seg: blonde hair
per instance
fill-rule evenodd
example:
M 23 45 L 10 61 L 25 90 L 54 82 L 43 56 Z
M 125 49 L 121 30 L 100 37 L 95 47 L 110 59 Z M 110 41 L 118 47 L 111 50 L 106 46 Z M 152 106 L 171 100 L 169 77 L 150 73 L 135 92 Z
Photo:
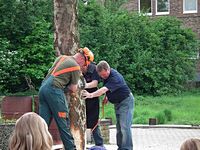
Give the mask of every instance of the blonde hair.
M 192 138 L 193 139 L 189 139 L 184 142 L 181 146 L 180 150 L 200 150 L 200 139 L 196 139 Z
M 20 117 L 16 122 L 14 130 L 12 134 L 9 139 L 9 150 L 51 150 L 52 148 L 53 142 L 52 137 L 49 132 L 48 129 L 47 125 L 43 118 L 42 118 L 37 114 L 33 112 L 29 112 Z

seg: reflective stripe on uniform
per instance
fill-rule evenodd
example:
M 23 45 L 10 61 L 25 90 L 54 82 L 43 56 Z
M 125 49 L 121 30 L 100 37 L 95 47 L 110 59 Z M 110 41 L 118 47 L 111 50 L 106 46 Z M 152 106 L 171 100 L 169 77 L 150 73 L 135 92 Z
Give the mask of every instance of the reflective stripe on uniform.
M 72 67 L 60 70 L 60 71 L 55 72 L 51 75 L 56 76 L 57 76 L 61 74 L 63 74 L 68 72 L 77 71 L 75 70 L 80 70 L 80 67 L 79 66 L 76 66 Z
M 58 116 L 61 118 L 66 118 L 67 116 L 66 112 L 58 112 Z
M 60 60 L 59 60 L 54 69 L 51 75 L 56 76 L 61 75 L 59 74 L 63 74 L 69 72 L 80 70 L 80 66 L 75 66 L 63 69 L 56 72 L 55 72 L 58 67 L 67 57 L 68 56 L 61 56 Z

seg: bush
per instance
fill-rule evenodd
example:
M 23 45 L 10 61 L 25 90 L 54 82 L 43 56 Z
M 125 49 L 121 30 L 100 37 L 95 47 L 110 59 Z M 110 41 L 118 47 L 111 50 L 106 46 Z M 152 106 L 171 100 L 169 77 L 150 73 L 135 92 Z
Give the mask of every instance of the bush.
M 155 118 L 156 117 L 158 121 L 158 124 L 164 124 L 165 122 L 165 115 L 163 111 L 162 112 L 158 112 L 160 113 L 156 114 Z
M 155 118 L 159 119 L 158 120 L 158 122 L 159 124 L 163 124 L 167 121 L 171 121 L 172 119 L 172 114 L 171 110 L 166 109 L 156 114 Z
M 160 17 L 156 19 L 152 19 L 147 16 L 132 13 L 121 10 L 111 11 L 98 5 L 95 2 L 91 1 L 88 6 L 80 5 L 81 13 L 79 13 L 80 33 L 81 45 L 87 46 L 95 52 L 95 61 L 104 60 L 109 62 L 110 66 L 116 69 L 123 74 L 130 87 L 134 93 L 141 94 L 159 95 L 171 93 L 178 93 L 183 89 L 183 85 L 189 80 L 192 80 L 195 72 L 195 59 L 190 59 L 196 56 L 198 45 L 197 39 L 194 33 L 189 29 L 183 28 L 181 22 L 177 18 L 171 17 Z
M 53 48 L 53 35 L 50 31 L 49 29 L 50 25 L 44 21 L 40 21 L 35 23 L 35 27 L 31 34 L 25 37 L 22 41 L 22 45 L 18 47 L 18 51 L 11 51 L 7 41 L 7 46 L 5 43 L 5 48 L 0 50 L 0 52 L 4 54 L 5 55 L 1 55 L 1 60 L 2 66 L 4 66 L 0 71 L 1 76 L 0 77 L 1 85 L 0 87 L 2 92 L 7 93 L 11 92 L 12 93 L 23 91 L 30 89 L 37 89 L 40 85 L 41 82 L 55 58 Z
M 53 50 L 53 34 L 50 29 L 51 28 L 51 24 L 46 22 L 45 20 L 42 20 L 35 23 L 35 27 L 31 34 L 28 36 L 22 41 L 23 47 L 19 48 L 19 58 L 21 58 L 21 69 L 19 72 L 21 77 L 24 82 L 25 80 L 28 86 L 32 86 L 35 88 L 39 87 L 41 82 L 45 76 L 45 75 L 52 64 L 55 58 L 55 53 Z
M 18 53 L 19 52 L 10 50 L 12 46 L 12 45 L 8 39 L 4 38 L 0 38 L 0 61 L 1 59 L 0 64 L 2 66 L 0 70 L 0 87 L 1 95 L 11 91 L 11 89 L 15 89 L 19 87 L 15 86 L 18 85 L 20 82 L 20 78 L 18 78 L 18 74 L 20 69 L 21 69 L 20 63 L 20 59 L 17 59 L 20 57 L 17 57 Z
M 39 89 L 38 88 L 41 82 L 48 70 L 54 58 L 53 49 L 53 43 L 52 16 L 53 14 L 51 10 L 52 2 L 46 1 L 30 1 L 24 0 L 18 1 L 2 0 L 0 3 L 0 21 L 0 65 L 2 66 L 0 70 L 0 88 L 1 94 L 5 94 L 18 92 L 25 91 L 31 88 Z
M 171 110 L 165 109 L 164 111 L 165 117 L 167 121 L 171 121 L 172 119 L 172 114 Z
M 114 5 L 106 4 L 106 7 L 102 7 L 94 1 L 90 1 L 86 7 L 81 0 L 79 4 L 79 17 L 80 45 L 89 47 L 95 53 L 95 61 L 105 60 L 109 62 L 110 66 L 118 70 L 125 78 L 129 86 L 134 93 L 139 94 L 159 95 L 171 93 L 178 93 L 183 89 L 183 85 L 188 81 L 193 79 L 195 71 L 195 60 L 190 58 L 195 57 L 198 46 L 195 34 L 189 29 L 182 28 L 182 23 L 177 19 L 173 17 L 160 17 L 156 19 L 152 19 L 147 16 L 137 14 L 118 9 L 118 6 L 124 1 L 120 1 Z M 0 35 L 0 54 L 1 52 L 0 61 L 3 67 L 0 70 L 0 87 L 1 93 L 23 91 L 32 88 L 38 88 L 42 79 L 46 73 L 54 58 L 53 50 L 52 9 L 52 5 L 53 1 L 32 1 L 22 0 L 18 1 L 2 0 L 0 3 Z
M 148 124 L 148 120 L 143 116 L 137 116 L 139 117 L 135 117 L 133 121 L 133 124 Z

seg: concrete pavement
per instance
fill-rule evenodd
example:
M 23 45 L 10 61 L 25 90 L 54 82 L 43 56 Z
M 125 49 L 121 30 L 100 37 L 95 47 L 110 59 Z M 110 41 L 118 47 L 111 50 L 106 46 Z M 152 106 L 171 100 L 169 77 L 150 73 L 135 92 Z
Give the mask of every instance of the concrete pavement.
M 187 139 L 192 138 L 200 138 L 200 126 L 179 125 L 132 125 L 132 130 L 133 140 L 134 150 L 180 150 L 180 147 L 183 142 Z M 117 150 L 116 139 L 115 137 L 116 133 L 116 129 L 114 125 L 110 126 L 109 127 L 109 143 L 104 146 L 109 150 Z M 86 146 L 89 147 L 94 146 L 89 144 Z
M 186 140 L 190 138 L 199 138 L 200 140 L 200 126 L 180 125 L 132 125 L 132 129 L 131 127 L 133 138 L 133 150 L 180 150 L 180 147 L 182 143 Z M 109 143 L 104 145 L 105 146 L 107 150 L 117 150 L 116 139 L 116 128 L 114 125 L 110 125 L 112 126 L 109 126 Z M 61 149 L 63 145 L 55 145 L 53 149 Z M 95 145 L 93 144 L 87 144 L 86 147 L 88 149 L 93 146 Z M 89 138 L 87 133 L 87 139 L 91 139 Z

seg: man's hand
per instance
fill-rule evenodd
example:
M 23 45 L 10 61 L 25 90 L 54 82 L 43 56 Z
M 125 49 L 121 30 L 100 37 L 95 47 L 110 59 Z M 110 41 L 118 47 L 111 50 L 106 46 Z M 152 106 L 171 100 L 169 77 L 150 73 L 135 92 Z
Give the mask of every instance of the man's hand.
M 92 98 L 92 93 L 90 93 L 85 90 L 83 90 L 81 94 L 81 98 L 83 99 Z
M 77 91 L 78 85 L 76 84 L 71 84 L 67 87 L 68 89 L 68 90 L 74 93 Z

